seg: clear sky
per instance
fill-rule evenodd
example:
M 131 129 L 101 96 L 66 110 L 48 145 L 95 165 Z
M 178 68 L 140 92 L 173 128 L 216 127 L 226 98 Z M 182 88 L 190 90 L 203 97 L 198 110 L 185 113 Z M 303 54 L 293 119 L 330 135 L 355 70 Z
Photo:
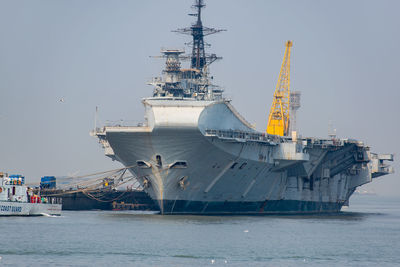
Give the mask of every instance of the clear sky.
M 0 0 L 0 170 L 24 174 L 29 182 L 37 181 L 44 175 L 78 175 L 117 168 L 121 165 L 108 159 L 95 138 L 89 136 L 89 131 L 93 128 L 95 107 L 99 107 L 99 122 L 124 120 L 138 122 L 143 120 L 144 110 L 140 99 L 151 95 L 153 89 L 145 83 L 153 76 L 159 76 L 164 62 L 148 56 L 159 55 L 160 48 L 182 48 L 191 38 L 170 32 L 175 29 L 189 26 L 194 17 L 187 16 L 193 0 L 148 0 L 144 1 L 124 0 Z M 400 154 L 400 90 L 398 80 L 400 76 L 400 33 L 400 1 L 323 1 L 209 0 L 203 14 L 203 22 L 205 26 L 227 29 L 228 31 L 205 38 L 212 46 L 207 50 L 225 58 L 210 67 L 216 83 L 224 87 L 234 106 L 260 130 L 264 131 L 284 51 L 285 40 L 293 40 L 291 76 L 291 88 L 302 92 L 301 107 L 298 113 L 298 128 L 303 136 L 327 137 L 330 120 L 339 137 L 360 139 L 370 146 L 372 151 Z M 399 173 L 377 179 L 365 188 L 381 194 L 399 195 L 400 181 Z M 400 174 L 400 159 L 394 165 Z

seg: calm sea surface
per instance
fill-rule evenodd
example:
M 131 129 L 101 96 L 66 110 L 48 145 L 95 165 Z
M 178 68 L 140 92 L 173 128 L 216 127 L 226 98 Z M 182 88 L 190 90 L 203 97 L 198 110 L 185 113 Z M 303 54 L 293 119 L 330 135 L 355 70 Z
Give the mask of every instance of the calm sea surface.
M 0 265 L 8 266 L 37 266 L 41 265 L 62 266 L 118 266 L 122 265 L 137 266 L 298 266 L 400 266 L 400 198 L 358 195 L 351 198 L 350 207 L 340 214 L 327 216 L 164 216 L 140 212 L 78 211 L 63 212 L 62 217 L 8 217 L 0 218 L 1 235 L 0 256 Z

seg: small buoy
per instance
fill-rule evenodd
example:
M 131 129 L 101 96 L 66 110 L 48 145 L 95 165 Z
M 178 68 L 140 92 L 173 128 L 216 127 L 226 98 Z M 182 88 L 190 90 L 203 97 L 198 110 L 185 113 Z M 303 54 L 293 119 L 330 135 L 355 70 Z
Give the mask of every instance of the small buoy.
M 224 260 L 225 265 L 227 262 L 227 260 Z
M 211 264 L 214 264 L 215 262 L 215 260 L 213 258 L 211 261 Z
M 250 231 L 248 230 L 244 230 L 245 233 L 248 233 Z

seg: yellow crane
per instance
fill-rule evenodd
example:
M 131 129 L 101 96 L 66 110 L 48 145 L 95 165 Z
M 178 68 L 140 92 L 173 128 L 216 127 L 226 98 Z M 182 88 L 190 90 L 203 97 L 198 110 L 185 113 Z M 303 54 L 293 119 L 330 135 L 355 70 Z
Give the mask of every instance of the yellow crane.
M 277 84 L 276 89 L 274 93 L 273 102 L 270 110 L 267 129 L 266 132 L 269 134 L 284 136 L 288 136 L 290 118 L 289 120 L 290 100 L 290 56 L 291 48 L 293 45 L 293 41 L 287 41 L 286 44 L 285 52 Z

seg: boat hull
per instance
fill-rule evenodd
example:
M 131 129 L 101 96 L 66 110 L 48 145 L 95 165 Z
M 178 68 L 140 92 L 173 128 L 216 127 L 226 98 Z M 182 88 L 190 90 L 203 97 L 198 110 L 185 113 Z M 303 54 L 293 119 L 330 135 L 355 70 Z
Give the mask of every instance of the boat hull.
M 163 203 L 163 214 L 191 214 L 214 215 L 221 215 L 225 214 L 238 215 L 256 215 L 279 214 L 304 214 L 327 213 L 335 213 L 340 212 L 343 202 L 319 202 L 290 200 L 275 200 L 255 202 L 234 202 L 224 201 L 206 202 L 206 201 L 164 200 Z
M 294 171 L 302 161 L 293 160 L 282 161 L 279 168 L 267 157 L 258 160 L 260 152 L 266 155 L 272 155 L 274 147 L 248 142 L 225 142 L 213 137 L 205 137 L 199 130 L 189 129 L 155 129 L 152 133 L 141 133 L 135 132 L 125 133 L 109 132 L 108 139 L 120 160 L 126 166 L 134 166 L 129 169 L 138 179 L 146 191 L 160 208 L 162 214 L 272 214 L 295 213 L 327 213 L 338 212 L 351 195 L 352 189 L 350 181 L 351 177 L 343 172 L 328 178 L 315 177 L 310 186 L 310 178 L 303 177 Z M 312 161 L 316 161 L 325 155 L 324 151 L 319 148 L 314 148 Z M 173 163 L 182 161 L 188 165 L 184 168 L 170 168 Z M 158 154 L 162 160 L 162 166 L 158 166 L 156 160 Z M 148 163 L 151 167 L 136 165 L 142 161 Z M 290 168 L 290 163 L 296 164 Z
M 332 140 L 309 138 L 295 140 L 267 135 L 252 130 L 243 118 L 227 103 L 206 103 L 201 107 L 198 102 L 178 101 L 146 100 L 145 105 L 149 125 L 142 127 L 106 127 L 97 134 L 106 150 L 106 154 L 125 165 L 159 207 L 162 214 L 243 214 L 326 213 L 339 212 L 342 206 L 348 203 L 349 198 L 357 187 L 372 181 L 369 148 L 355 140 Z
M 38 216 L 53 215 L 57 215 L 57 216 L 61 215 L 61 204 L 34 203 L 16 202 L 0 202 L 0 216 Z

